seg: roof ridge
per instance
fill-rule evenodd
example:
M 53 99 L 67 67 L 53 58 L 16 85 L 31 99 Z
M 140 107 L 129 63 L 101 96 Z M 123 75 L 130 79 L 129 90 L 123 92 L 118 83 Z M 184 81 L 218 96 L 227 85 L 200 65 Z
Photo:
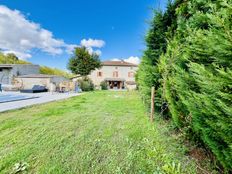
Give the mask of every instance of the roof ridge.
M 107 61 L 103 61 L 102 64 L 106 66 L 108 65 L 109 66 L 121 66 L 119 65 L 124 66 L 139 66 L 137 64 L 131 63 L 124 60 L 105 60 Z

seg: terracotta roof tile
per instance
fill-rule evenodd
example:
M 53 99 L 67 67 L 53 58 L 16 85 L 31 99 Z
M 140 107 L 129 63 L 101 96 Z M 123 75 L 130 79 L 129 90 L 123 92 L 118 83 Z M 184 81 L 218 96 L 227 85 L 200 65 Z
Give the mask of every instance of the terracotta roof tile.
M 130 66 L 137 67 L 138 65 L 132 63 L 126 62 L 122 60 L 123 61 L 106 61 L 102 62 L 102 65 L 105 66 Z

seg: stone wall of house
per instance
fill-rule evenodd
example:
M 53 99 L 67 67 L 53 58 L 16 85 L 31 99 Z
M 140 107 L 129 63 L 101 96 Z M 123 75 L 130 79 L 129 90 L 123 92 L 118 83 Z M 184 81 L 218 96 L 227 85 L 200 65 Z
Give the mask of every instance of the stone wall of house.
M 135 81 L 135 74 L 138 68 L 137 67 L 121 66 L 103 66 L 103 67 L 94 71 L 93 70 L 89 76 L 90 80 L 91 78 L 93 82 L 96 86 L 99 86 L 101 82 L 105 80 L 107 78 L 117 78 L 124 79 L 126 81 Z M 113 72 L 118 72 L 118 77 L 115 77 L 114 75 L 115 73 Z M 99 76 L 99 72 L 101 72 L 101 76 Z M 129 72 L 131 75 L 133 76 L 129 76 Z

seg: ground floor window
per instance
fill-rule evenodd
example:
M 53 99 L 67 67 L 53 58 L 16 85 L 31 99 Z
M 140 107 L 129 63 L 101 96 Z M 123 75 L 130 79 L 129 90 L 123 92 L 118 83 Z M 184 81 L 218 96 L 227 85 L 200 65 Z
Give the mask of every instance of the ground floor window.
M 123 81 L 108 81 L 109 90 L 110 89 L 124 89 L 125 87 L 125 85 Z
M 97 77 L 102 77 L 102 72 L 97 72 Z

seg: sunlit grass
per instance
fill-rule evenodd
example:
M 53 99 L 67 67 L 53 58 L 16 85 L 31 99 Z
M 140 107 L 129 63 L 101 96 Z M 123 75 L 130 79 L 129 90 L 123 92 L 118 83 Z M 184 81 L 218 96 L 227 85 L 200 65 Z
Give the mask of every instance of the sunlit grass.
M 168 128 L 165 122 L 158 121 L 154 124 L 151 124 L 146 117 L 145 109 L 136 92 L 106 92 L 89 93 L 63 101 L 51 103 L 6 113 L 0 114 L 0 173 L 8 173 L 15 172 L 16 169 L 33 173 L 55 173 L 53 174 L 74 173 L 168 173 L 172 174 L 179 173 L 195 173 L 195 167 L 194 162 L 184 155 L 185 150 L 173 137 L 168 135 Z M 15 164 L 22 162 L 26 164 L 25 168 L 15 167 Z

